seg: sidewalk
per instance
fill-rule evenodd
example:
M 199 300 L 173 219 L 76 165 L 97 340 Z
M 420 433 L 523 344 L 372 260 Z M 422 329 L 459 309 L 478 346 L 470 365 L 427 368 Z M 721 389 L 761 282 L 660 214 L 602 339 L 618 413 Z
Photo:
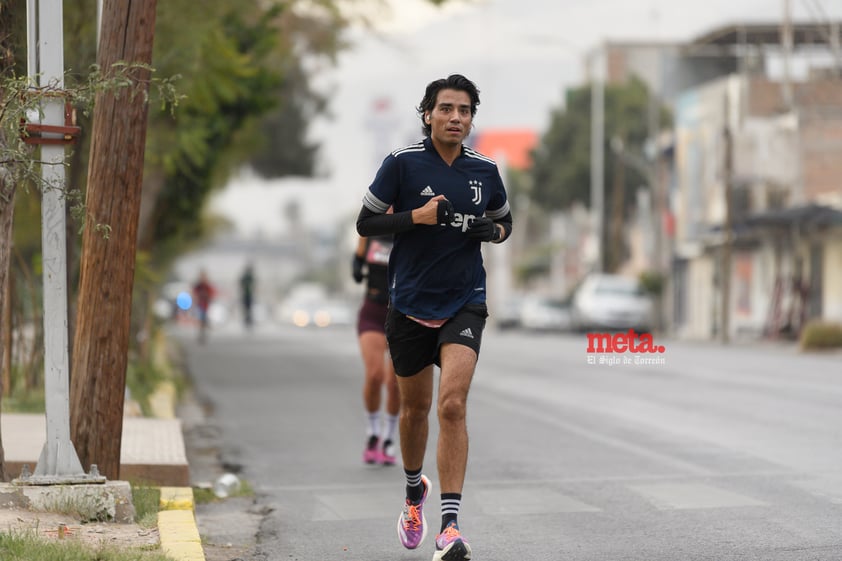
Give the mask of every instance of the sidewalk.
M 195 517 L 195 509 L 181 420 L 174 418 L 124 417 L 121 447 L 121 480 L 161 486 L 161 498 L 157 529 L 162 551 L 173 559 L 179 561 L 206 561 Z M 42 414 L 1 414 L 0 418 L 6 470 L 11 479 L 18 477 L 24 464 L 28 464 L 30 471 L 34 471 L 46 438 L 46 416 Z M 111 523 L 104 528 L 112 527 L 114 532 L 121 532 L 119 523 Z
M 124 417 L 123 424 L 120 480 L 148 483 L 158 486 L 190 486 L 189 468 L 185 451 L 181 420 L 176 418 L 167 419 L 136 417 Z M 46 418 L 44 414 L 4 414 L 0 415 L 2 429 L 2 442 L 5 454 L 6 469 L 10 478 L 18 477 L 24 464 L 29 464 L 30 471 L 34 471 L 46 438 Z

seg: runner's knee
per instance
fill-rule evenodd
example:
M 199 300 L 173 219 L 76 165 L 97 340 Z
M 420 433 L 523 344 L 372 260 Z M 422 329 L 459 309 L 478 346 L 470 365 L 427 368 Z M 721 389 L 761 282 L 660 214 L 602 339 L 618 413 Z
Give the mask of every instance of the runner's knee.
M 466 400 L 458 397 L 444 397 L 439 399 L 438 408 L 438 416 L 441 421 L 458 422 L 464 420 L 466 415 Z

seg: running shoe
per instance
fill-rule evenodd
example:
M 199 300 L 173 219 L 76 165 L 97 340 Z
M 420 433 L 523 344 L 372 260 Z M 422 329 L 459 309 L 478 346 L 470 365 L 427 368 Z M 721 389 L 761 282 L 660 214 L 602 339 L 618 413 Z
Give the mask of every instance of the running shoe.
M 382 447 L 380 451 L 379 463 L 383 465 L 392 465 L 396 464 L 395 449 L 394 445 L 391 440 L 385 440 Z
M 363 459 L 366 464 L 374 464 L 378 462 L 380 458 L 379 447 L 379 438 L 375 435 L 370 436 L 363 454 Z
M 433 557 L 433 561 L 466 561 L 471 559 L 471 549 L 467 541 L 462 537 L 457 525 L 455 522 L 450 522 L 441 533 L 436 536 L 436 550 Z
M 422 543 L 427 534 L 427 524 L 426 519 L 423 513 L 423 506 L 428 496 L 432 486 L 431 482 L 426 476 L 422 475 L 421 479 L 424 490 L 421 499 L 417 502 L 412 502 L 407 498 L 397 523 L 397 532 L 400 540 L 403 546 L 408 549 L 415 549 Z

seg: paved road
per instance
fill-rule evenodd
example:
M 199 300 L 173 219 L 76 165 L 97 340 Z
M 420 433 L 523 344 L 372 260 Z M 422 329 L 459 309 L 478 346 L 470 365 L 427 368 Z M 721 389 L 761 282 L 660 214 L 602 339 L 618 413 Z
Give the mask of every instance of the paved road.
M 664 341 L 663 365 L 588 364 L 584 337 L 488 331 L 469 403 L 470 461 L 460 521 L 477 560 L 676 561 L 834 561 L 842 558 L 842 354 L 802 355 L 793 348 L 768 345 L 733 347 Z M 215 402 L 214 416 L 228 461 L 244 465 L 244 475 L 257 489 L 261 505 L 271 510 L 261 524 L 255 561 L 428 560 L 432 557 L 432 539 L 414 552 L 401 549 L 393 529 L 402 500 L 403 478 L 400 467 L 368 467 L 360 464 L 364 418 L 361 412 L 361 368 L 352 328 L 271 330 L 251 335 L 216 333 L 205 348 L 186 340 L 189 364 L 201 393 Z M 426 471 L 436 484 L 433 449 L 437 425 L 433 419 Z M 427 510 L 434 525 L 438 520 L 438 496 L 435 492 Z

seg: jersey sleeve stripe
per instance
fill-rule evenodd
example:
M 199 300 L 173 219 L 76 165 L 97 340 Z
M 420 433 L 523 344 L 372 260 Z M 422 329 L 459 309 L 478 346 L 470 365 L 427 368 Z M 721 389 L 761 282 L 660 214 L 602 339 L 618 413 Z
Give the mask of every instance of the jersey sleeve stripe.
M 404 153 L 409 152 L 421 152 L 426 149 L 422 142 L 419 142 L 394 151 L 391 154 L 396 157 Z
M 510 206 L 507 200 L 500 209 L 486 209 L 486 216 L 493 220 L 497 219 L 502 218 L 507 215 L 510 211 Z
M 481 160 L 487 162 L 491 164 L 496 165 L 496 161 L 470 148 L 465 148 L 465 154 L 466 156 Z
M 370 210 L 375 213 L 380 214 L 384 214 L 389 209 L 389 205 L 378 198 L 369 190 L 365 194 L 363 198 L 363 205 Z

